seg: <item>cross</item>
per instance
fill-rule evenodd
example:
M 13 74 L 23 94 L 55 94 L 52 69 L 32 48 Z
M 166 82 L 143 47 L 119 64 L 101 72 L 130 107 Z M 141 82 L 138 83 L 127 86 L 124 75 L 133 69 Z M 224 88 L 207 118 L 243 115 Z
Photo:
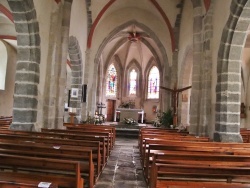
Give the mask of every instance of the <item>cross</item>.
M 97 104 L 98 111 L 98 115 L 102 115 L 102 108 L 106 108 L 105 105 L 106 104 L 103 104 L 102 102 Z
M 186 90 L 191 88 L 193 86 L 184 87 L 186 88 L 177 89 L 175 85 L 174 89 L 167 88 L 162 86 L 160 86 L 160 88 L 168 91 L 172 93 L 172 99 L 173 103 L 172 104 L 174 112 L 173 121 L 173 125 L 175 125 L 176 127 L 177 123 L 177 117 L 178 101 L 178 97 L 179 93 L 180 93 Z

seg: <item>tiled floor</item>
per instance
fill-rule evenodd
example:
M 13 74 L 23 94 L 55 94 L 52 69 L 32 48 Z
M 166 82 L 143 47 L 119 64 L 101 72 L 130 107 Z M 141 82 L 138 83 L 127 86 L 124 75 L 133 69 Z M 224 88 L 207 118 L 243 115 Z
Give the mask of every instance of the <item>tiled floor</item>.
M 95 186 L 95 188 L 146 188 L 147 186 L 144 179 L 141 165 L 140 160 L 139 152 L 137 143 L 137 139 L 121 138 L 116 138 L 116 143 L 112 151 L 106 166 L 104 169 Z

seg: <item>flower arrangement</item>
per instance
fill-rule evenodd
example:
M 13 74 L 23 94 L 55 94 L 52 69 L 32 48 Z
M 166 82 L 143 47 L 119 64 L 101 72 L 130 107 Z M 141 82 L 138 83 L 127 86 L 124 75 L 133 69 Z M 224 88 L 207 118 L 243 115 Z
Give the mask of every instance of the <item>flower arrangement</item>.
M 156 119 L 153 121 L 153 125 L 156 127 L 159 127 L 172 128 L 171 124 L 172 126 L 173 124 L 173 113 L 171 109 L 167 110 L 169 111 L 163 112 L 158 112 L 157 115 Z
M 180 125 L 176 127 L 178 130 L 177 132 L 187 131 L 187 127 L 190 126 L 188 124 L 184 124 L 180 123 Z
M 134 108 L 135 106 L 135 101 L 131 100 L 122 102 L 121 103 L 119 107 L 122 108 Z
M 133 125 L 137 125 L 138 123 L 132 118 L 124 118 L 124 120 L 123 120 L 125 124 Z
M 105 122 L 105 116 L 102 114 L 98 115 L 98 114 L 93 115 L 95 116 L 88 116 L 87 120 L 85 121 L 81 121 L 81 123 L 94 124 L 101 124 Z
M 102 124 L 104 122 L 105 118 L 103 114 L 99 114 L 101 115 L 95 115 L 94 118 L 94 124 Z

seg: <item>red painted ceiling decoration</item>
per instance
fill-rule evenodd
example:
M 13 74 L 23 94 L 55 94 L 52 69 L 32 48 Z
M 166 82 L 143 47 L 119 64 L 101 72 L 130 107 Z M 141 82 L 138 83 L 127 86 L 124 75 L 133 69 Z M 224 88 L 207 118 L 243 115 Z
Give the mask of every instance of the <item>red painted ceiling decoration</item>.
M 71 64 L 70 60 L 67 59 L 67 63 L 71 69 Z
M 204 0 L 204 5 L 207 12 L 210 6 L 211 0 Z
M 55 0 L 55 1 L 57 4 L 61 2 L 61 0 Z
M 176 51 L 175 50 L 175 40 L 171 24 L 168 18 L 165 13 L 161 7 L 157 2 L 156 0 L 150 0 L 154 5 L 160 13 L 164 20 L 167 26 L 170 33 L 171 41 L 172 48 L 172 52 Z
M 15 22 L 13 20 L 13 16 L 11 12 L 5 7 L 1 4 L 0 5 L 0 12 L 1 12 L 6 16 L 10 19 L 8 20 L 12 20 L 10 21 Z
M 108 8 L 117 0 L 110 0 L 103 8 L 98 15 L 93 24 L 90 31 L 88 36 L 87 47 L 90 48 L 91 46 L 93 34 L 96 27 L 99 21 Z
M 91 46 L 93 34 L 98 23 L 103 15 L 106 11 L 116 0 L 110 0 L 103 8 L 98 15 L 93 24 L 89 33 L 88 38 L 87 44 L 87 48 L 91 48 Z M 175 49 L 175 41 L 173 32 L 172 27 L 168 18 L 165 13 L 160 6 L 156 1 L 157 0 L 150 0 L 160 13 L 164 20 L 169 30 L 171 39 L 172 51 L 176 50 Z
M 16 36 L 4 35 L 0 35 L 0 39 L 6 39 L 13 40 L 17 40 L 17 37 Z

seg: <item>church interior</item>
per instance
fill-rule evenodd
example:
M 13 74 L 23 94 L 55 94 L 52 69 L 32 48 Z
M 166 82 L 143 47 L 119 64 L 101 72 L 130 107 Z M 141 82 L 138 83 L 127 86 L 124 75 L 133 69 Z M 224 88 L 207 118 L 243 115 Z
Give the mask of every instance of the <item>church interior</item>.
M 250 187 L 250 170 L 247 163 L 250 159 L 250 96 L 250 26 L 250 0 L 22 0 L 0 0 L 0 162 L 0 187 L 41 187 L 75 187 L 79 188 L 130 187 L 140 188 L 145 187 L 155 188 L 166 187 L 172 188 L 197 187 Z M 136 136 L 124 133 L 134 129 Z M 26 175 L 38 171 L 31 176 Z

